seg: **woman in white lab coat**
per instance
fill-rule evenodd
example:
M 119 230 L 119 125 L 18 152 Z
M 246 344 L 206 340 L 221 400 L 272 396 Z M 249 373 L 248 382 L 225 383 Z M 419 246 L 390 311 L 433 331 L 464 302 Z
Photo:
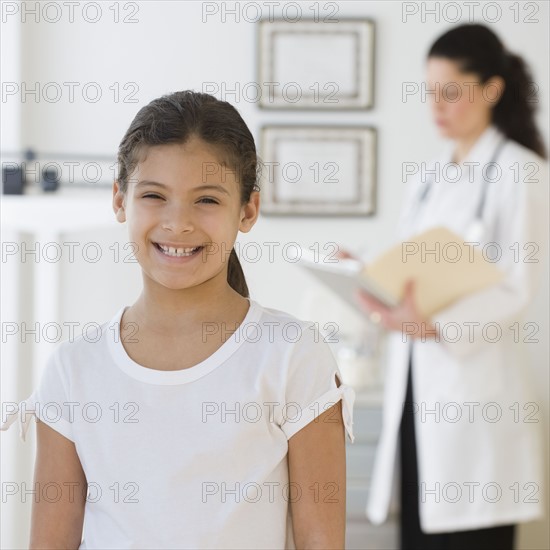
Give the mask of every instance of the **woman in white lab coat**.
M 529 74 L 521 58 L 507 52 L 492 31 L 482 25 L 465 25 L 453 28 L 434 43 L 427 58 L 427 90 L 436 90 L 432 98 L 433 114 L 441 135 L 453 141 L 445 153 L 409 182 L 397 235 L 399 242 L 433 226 L 444 225 L 468 241 L 476 241 L 491 260 L 501 251 L 497 266 L 507 274 L 501 283 L 461 299 L 429 319 L 421 318 L 414 304 L 414 285 L 408 285 L 401 305 L 391 310 L 365 293 L 358 295 L 365 309 L 389 330 L 382 431 L 374 468 L 366 516 L 376 525 L 386 520 L 394 496 L 401 495 L 401 545 L 402 549 L 492 548 L 501 550 L 513 548 L 515 524 L 540 518 L 544 512 L 543 443 L 540 430 L 542 416 L 530 380 L 526 346 L 545 338 L 532 320 L 521 317 L 540 286 L 548 233 L 546 153 L 533 119 L 535 97 Z M 414 322 L 417 331 L 402 331 L 405 322 Z

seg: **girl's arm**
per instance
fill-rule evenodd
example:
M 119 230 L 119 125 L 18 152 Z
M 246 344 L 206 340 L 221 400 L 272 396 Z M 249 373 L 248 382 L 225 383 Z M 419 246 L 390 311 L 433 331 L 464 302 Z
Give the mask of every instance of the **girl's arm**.
M 30 549 L 78 549 L 81 543 L 84 515 L 85 500 L 87 492 L 87 482 L 74 443 L 43 422 L 37 419 L 37 452 L 34 477 L 34 486 L 37 495 L 33 501 L 31 524 Z
M 345 435 L 342 417 L 342 401 L 340 400 L 290 438 L 288 455 L 291 509 L 295 544 L 297 549 L 345 549 L 346 497 L 346 468 Z

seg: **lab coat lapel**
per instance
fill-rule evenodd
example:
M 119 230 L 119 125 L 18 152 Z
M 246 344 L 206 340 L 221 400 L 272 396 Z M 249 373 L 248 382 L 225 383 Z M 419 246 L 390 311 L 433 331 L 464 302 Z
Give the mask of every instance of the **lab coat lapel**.
M 504 137 L 502 133 L 494 125 L 490 125 L 483 132 L 466 156 L 462 163 L 462 177 L 469 181 L 481 181 L 488 165 L 492 160 L 497 147 L 500 142 Z

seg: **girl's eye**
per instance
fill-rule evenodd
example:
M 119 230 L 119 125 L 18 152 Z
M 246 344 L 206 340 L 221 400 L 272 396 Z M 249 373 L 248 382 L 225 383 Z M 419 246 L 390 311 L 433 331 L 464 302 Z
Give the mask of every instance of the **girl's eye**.
M 218 202 L 210 198 L 204 198 L 200 199 L 200 202 L 207 201 L 207 204 L 218 204 Z
M 210 198 L 205 197 L 205 198 L 200 199 L 199 202 L 204 202 L 208 204 L 217 204 L 219 203 L 215 200 Z M 162 197 L 156 194 L 147 194 L 142 197 L 143 198 L 162 198 Z

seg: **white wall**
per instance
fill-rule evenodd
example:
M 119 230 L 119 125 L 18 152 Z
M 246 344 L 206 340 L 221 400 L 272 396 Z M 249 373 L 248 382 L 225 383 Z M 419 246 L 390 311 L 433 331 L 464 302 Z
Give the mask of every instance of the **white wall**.
M 2 98 L 2 150 L 18 147 L 21 129 L 21 144 L 42 151 L 114 155 L 124 132 L 138 109 L 157 96 L 180 89 L 201 90 L 204 82 L 226 83 L 229 89 L 256 80 L 256 25 L 229 14 L 224 22 L 220 13 L 203 22 L 203 5 L 212 3 L 173 1 L 137 2 L 136 23 L 115 23 L 111 2 L 101 2 L 102 16 L 96 24 L 83 21 L 82 10 L 76 7 L 72 24 L 65 9 L 59 22 L 49 24 L 42 15 L 38 24 L 32 14 L 21 24 L 21 13 L 7 16 L 2 26 L 2 64 L 4 81 L 26 82 L 28 87 L 56 82 L 63 86 L 63 96 L 59 102 L 35 101 L 30 94 L 22 104 L 21 97 Z M 402 102 L 403 82 L 422 83 L 425 54 L 433 39 L 448 28 L 455 11 L 443 9 L 445 2 L 336 2 L 339 17 L 370 17 L 376 23 L 375 80 L 375 108 L 364 112 L 268 112 L 231 94 L 223 98 L 237 106 L 257 138 L 262 123 L 367 124 L 378 128 L 378 179 L 376 216 L 361 218 L 283 218 L 261 217 L 251 233 L 241 236 L 240 242 L 297 241 L 304 244 L 338 242 L 352 249 L 365 246 L 372 250 L 380 250 L 389 242 L 402 199 L 402 162 L 426 160 L 439 150 L 441 143 L 431 123 L 427 106 L 417 99 Z M 488 23 L 511 49 L 527 58 L 540 89 L 539 125 L 548 144 L 549 68 L 548 33 L 548 2 L 531 2 L 538 10 L 531 18 L 539 22 L 523 22 L 531 11 L 519 5 L 520 21 L 516 22 L 509 2 L 496 2 L 503 10 L 499 22 L 491 23 L 483 18 L 481 3 L 474 3 L 475 21 Z M 253 297 L 268 306 L 302 315 L 301 296 L 313 284 L 307 276 L 278 256 L 278 261 L 271 265 L 264 256 L 258 264 L 243 262 Z M 541 388 L 548 388 L 548 344 L 546 339 L 533 353 Z M 541 523 L 525 527 L 531 549 L 550 545 Z M 122 98 L 129 92 L 123 85 L 136 82 L 138 103 L 115 102 L 110 87 L 119 82 Z M 98 82 L 104 95 L 96 104 L 83 100 L 81 93 L 85 83 Z M 70 104 L 64 82 L 77 82 L 75 100 Z M 131 3 L 121 2 L 120 18 L 131 15 Z M 314 2 L 299 2 L 305 18 L 313 15 L 309 8 Z M 435 15 L 422 14 L 423 9 L 441 8 L 438 23 Z M 548 410 L 548 394 L 540 395 L 545 414 Z M 464 3 L 454 3 L 462 7 L 463 20 L 468 20 L 468 11 Z M 404 20 L 403 9 L 419 11 Z M 21 33 L 21 49 L 12 49 Z M 114 310 L 120 304 L 105 304 L 106 310 Z M 255 2 L 268 14 L 265 2 Z M 544 307 L 538 314 L 545 316 L 548 307 Z M 494 17 L 495 11 L 487 11 L 486 17 Z M 56 17 L 51 11 L 46 18 Z M 93 9 L 86 16 L 94 17 Z
M 255 80 L 256 25 L 242 20 L 238 25 L 228 13 L 226 22 L 221 22 L 221 13 L 203 22 L 202 6 L 210 2 L 140 2 L 135 24 L 113 23 L 113 14 L 104 3 L 99 23 L 84 23 L 77 9 L 74 23 L 34 23 L 31 15 L 23 27 L 23 50 L 22 79 L 28 83 L 77 82 L 75 102 L 68 104 L 68 94 L 64 93 L 60 102 L 34 102 L 31 95 L 23 106 L 22 140 L 24 144 L 44 151 L 69 151 L 112 155 L 131 120 L 140 107 L 161 94 L 185 88 L 201 90 L 204 82 L 214 82 L 232 88 Z M 414 98 L 405 103 L 401 99 L 403 82 L 422 83 L 425 54 L 434 38 L 450 26 L 441 16 L 439 24 L 434 22 L 434 16 L 411 15 L 403 22 L 404 4 L 414 7 L 414 2 L 338 2 L 338 17 L 362 16 L 372 18 L 376 23 L 375 84 L 375 108 L 364 112 L 262 112 L 257 105 L 228 95 L 224 98 L 235 104 L 257 137 L 260 126 L 268 122 L 370 124 L 378 129 L 378 163 L 377 214 L 366 218 L 261 218 L 251 233 L 241 238 L 263 242 L 277 239 L 283 243 L 296 240 L 298 234 L 305 243 L 336 241 L 355 247 L 366 246 L 373 250 L 382 249 L 389 240 L 402 197 L 402 162 L 423 161 L 438 151 L 441 145 L 430 119 L 427 105 Z M 514 22 L 514 13 L 504 1 L 501 20 L 492 26 L 511 49 L 525 56 L 532 66 L 535 80 L 541 86 L 541 107 L 538 119 L 548 142 L 548 50 L 544 45 L 547 41 L 548 3 L 539 3 L 538 23 L 520 24 Z M 269 274 L 276 280 L 297 270 L 281 262 L 278 266 L 248 265 L 250 284 L 258 298 L 290 310 L 294 310 L 305 277 L 298 277 L 294 288 L 275 288 L 265 280 Z M 115 103 L 110 86 L 118 82 L 121 89 L 126 83 L 135 82 L 140 89 L 135 96 L 140 103 Z M 85 102 L 79 92 L 89 82 L 98 82 L 104 94 L 98 103 Z M 312 2 L 301 2 L 303 16 L 313 14 L 307 8 Z M 121 17 L 131 12 L 121 8 Z M 463 14 L 467 19 L 468 11 L 464 6 Z
M 19 19 L 14 17 L 4 19 L 3 16 L 0 37 L 0 48 L 2 69 L 0 75 L 2 86 L 2 96 L 1 107 L 2 123 L 0 129 L 0 143 L 2 151 L 18 151 L 22 145 L 20 140 L 21 134 L 22 103 L 17 98 L 7 106 L 4 93 L 9 91 L 12 86 L 16 86 L 22 81 L 21 73 L 22 61 L 21 42 L 22 26 Z M 3 13 L 3 5 L 1 8 Z

